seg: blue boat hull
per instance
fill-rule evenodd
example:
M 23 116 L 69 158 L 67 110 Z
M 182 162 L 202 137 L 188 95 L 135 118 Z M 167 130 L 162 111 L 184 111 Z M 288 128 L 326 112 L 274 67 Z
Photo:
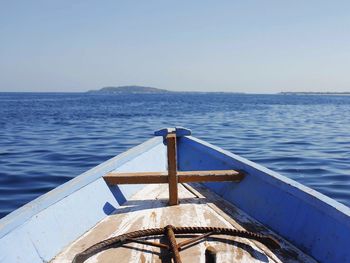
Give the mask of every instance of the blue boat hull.
M 350 241 L 350 209 L 343 205 L 313 190 L 250 161 L 190 136 L 178 138 L 178 169 L 183 171 L 192 170 L 225 170 L 232 169 L 245 171 L 247 175 L 241 183 L 205 183 L 206 187 L 213 191 L 292 243 L 306 253 L 321 262 L 350 262 L 350 252 L 348 248 Z M 101 177 L 110 171 L 135 172 L 167 171 L 166 147 L 163 143 L 163 137 L 156 137 L 90 170 L 48 193 L 33 201 L 0 220 L 0 262 L 44 262 L 49 261 L 57 255 L 61 250 L 79 237 L 121 205 L 131 196 L 142 189 L 145 185 L 125 185 L 109 187 Z

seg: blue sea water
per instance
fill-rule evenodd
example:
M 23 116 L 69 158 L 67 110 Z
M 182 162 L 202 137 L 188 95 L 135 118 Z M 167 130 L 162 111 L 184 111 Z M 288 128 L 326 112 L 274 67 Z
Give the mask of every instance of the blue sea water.
M 313 188 L 330 197 L 350 206 L 350 96 L 274 95 L 207 94 L 191 93 L 128 95 L 95 95 L 80 93 L 0 93 L 0 218 L 19 207 L 100 163 L 150 138 L 153 131 L 163 127 L 182 126 L 192 129 L 193 135 L 279 172 L 284 175 Z

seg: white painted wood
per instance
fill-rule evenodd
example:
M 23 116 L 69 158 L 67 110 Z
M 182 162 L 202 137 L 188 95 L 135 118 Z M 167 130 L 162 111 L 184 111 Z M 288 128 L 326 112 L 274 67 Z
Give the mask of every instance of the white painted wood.
M 230 217 L 224 216 L 224 212 L 213 208 L 213 200 L 208 199 L 203 196 L 198 197 L 195 192 L 187 190 L 184 186 L 179 185 L 180 206 L 167 206 L 168 191 L 166 185 L 148 185 L 135 195 L 124 205 L 119 207 L 114 214 L 107 217 L 85 234 L 63 250 L 52 262 L 71 262 L 75 255 L 92 245 L 98 242 L 108 238 L 136 230 L 161 227 L 171 224 L 175 226 L 215 226 L 242 229 L 238 222 Z M 281 255 L 276 255 L 265 246 L 257 242 L 246 239 L 234 237 L 228 237 L 226 242 L 220 242 L 210 239 L 204 241 L 194 246 L 180 252 L 183 262 L 204 262 L 205 258 L 204 253 L 207 246 L 213 246 L 218 252 L 218 262 L 258 262 L 287 262 L 298 262 L 298 259 L 286 256 L 281 259 Z M 115 262 L 118 258 L 118 262 L 161 262 L 160 249 L 138 244 L 132 243 L 123 247 L 115 249 L 109 249 L 91 257 L 85 262 Z M 285 244 L 297 254 L 302 255 L 304 261 L 309 262 L 313 262 L 313 260 L 304 255 L 300 251 Z M 185 240 L 178 237 L 178 242 Z M 242 212 L 239 217 L 244 217 Z M 159 241 L 158 237 L 153 241 Z

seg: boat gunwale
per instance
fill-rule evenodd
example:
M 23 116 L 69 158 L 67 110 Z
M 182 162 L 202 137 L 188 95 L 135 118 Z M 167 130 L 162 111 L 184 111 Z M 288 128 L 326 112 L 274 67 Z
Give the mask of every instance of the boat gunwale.
M 346 223 L 347 226 L 350 227 L 350 208 L 343 204 L 313 189 L 270 169 L 224 149 L 192 136 L 185 136 L 184 138 L 191 140 L 222 154 L 219 158 L 224 158 L 225 155 L 236 160 L 245 166 L 255 169 L 263 173 L 266 176 L 254 175 L 268 183 L 273 185 L 278 188 L 311 205 L 316 209 L 325 213 L 331 216 L 342 223 Z M 248 172 L 247 176 L 249 176 Z
M 107 173 L 113 171 L 118 167 L 153 148 L 163 142 L 162 137 L 153 137 L 140 144 L 133 147 L 127 150 L 80 174 L 65 183 L 38 197 L 17 209 L 0 219 L 0 239 L 2 238 L 40 212 L 51 206 L 73 193 L 79 190 L 97 180 Z

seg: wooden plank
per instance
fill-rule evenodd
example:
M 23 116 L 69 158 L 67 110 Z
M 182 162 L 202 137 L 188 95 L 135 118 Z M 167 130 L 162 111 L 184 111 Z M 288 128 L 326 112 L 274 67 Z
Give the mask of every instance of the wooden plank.
M 233 176 L 237 175 L 244 176 L 242 172 L 234 170 L 205 170 L 203 171 L 177 171 L 177 174 L 183 176 L 191 175 L 206 176 L 213 176 L 226 175 Z
M 110 173 L 103 177 L 106 182 L 110 185 L 123 184 L 151 184 L 168 183 L 168 173 L 166 172 L 144 172 L 140 173 Z
M 224 170 L 220 171 L 203 171 L 179 172 L 177 173 L 178 177 L 178 183 L 199 182 L 220 182 L 228 181 L 239 182 L 244 178 L 244 174 L 240 172 L 233 170 Z
M 195 182 L 229 181 L 240 182 L 244 177 L 244 173 L 233 170 L 213 170 L 211 171 L 177 171 L 178 183 Z M 104 176 L 104 180 L 110 185 L 123 184 L 141 184 L 168 183 L 168 172 L 151 172 L 129 173 L 117 173 L 113 172 L 115 173 L 110 173 Z
M 176 134 L 168 134 L 167 137 L 167 148 L 168 166 L 168 170 L 169 192 L 169 205 L 177 205 L 178 203 L 178 186 L 177 169 L 177 165 L 176 138 Z
M 214 237 L 202 241 L 193 246 L 181 250 L 180 255 L 183 262 L 205 263 L 205 251 L 208 246 L 214 247 L 218 253 L 217 262 L 261 262 L 279 263 L 283 262 L 294 263 L 303 262 L 312 263 L 316 262 L 298 250 L 286 241 L 278 238 L 272 232 L 266 232 L 262 225 L 252 219 L 231 204 L 227 204 L 226 200 L 211 192 L 205 186 L 206 191 L 196 188 L 202 195 L 194 202 L 180 202 L 179 206 L 167 207 L 163 199 L 168 197 L 168 187 L 164 185 L 148 185 L 122 205 L 112 214 L 108 216 L 85 234 L 64 248 L 60 254 L 53 259 L 51 263 L 72 262 L 74 256 L 90 246 L 110 237 L 142 229 L 164 227 L 169 224 L 177 226 L 206 226 L 227 227 L 242 230 L 247 230 L 242 223 L 250 226 L 259 233 L 271 234 L 281 242 L 282 250 L 272 250 L 259 242 L 243 238 L 226 236 L 218 239 Z M 92 257 L 84 262 L 116 262 L 120 263 L 139 262 L 171 262 L 170 256 L 166 250 L 162 251 L 158 248 L 140 244 L 131 243 L 116 249 L 109 249 L 101 251 L 98 256 Z M 187 200 L 196 196 L 182 185 L 179 184 L 179 198 Z M 146 240 L 157 242 L 163 241 L 163 236 L 156 236 Z M 190 237 L 184 236 L 177 236 L 177 243 L 183 242 Z M 120 222 L 128 222 L 127 228 Z

